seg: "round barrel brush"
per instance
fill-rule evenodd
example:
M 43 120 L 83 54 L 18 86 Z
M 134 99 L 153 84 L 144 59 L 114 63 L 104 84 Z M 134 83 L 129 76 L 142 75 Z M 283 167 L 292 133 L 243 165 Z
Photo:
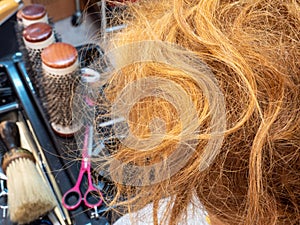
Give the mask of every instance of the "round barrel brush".
M 46 7 L 42 4 L 29 4 L 24 7 L 20 10 L 18 11 L 21 13 L 17 13 L 17 18 L 18 22 L 21 26 L 21 28 L 24 28 L 32 24 L 37 23 L 46 23 L 50 25 L 52 27 L 55 38 L 57 42 L 61 42 L 61 37 L 55 30 L 55 25 L 51 17 L 49 17 Z
M 59 43 L 54 43 L 45 48 L 41 53 L 43 76 L 43 85 L 45 96 L 43 104 L 49 117 L 51 126 L 55 133 L 63 137 L 68 137 L 72 136 L 81 128 L 77 121 L 72 120 L 72 103 L 74 93 L 77 88 L 81 74 L 77 49 L 70 44 L 62 42 Z
M 41 4 L 30 4 L 20 9 L 16 14 L 17 22 L 15 25 L 16 36 L 20 52 L 22 53 L 22 57 L 29 75 L 36 73 L 40 73 L 40 71 L 37 71 L 35 67 L 37 62 L 39 63 L 40 58 L 33 55 L 38 54 L 39 49 L 44 48 L 51 43 L 61 41 L 60 35 L 55 31 L 55 27 L 53 21 L 48 17 L 48 13 L 45 6 Z M 33 81 L 33 85 L 36 86 L 34 82 Z M 35 26 L 34 24 L 40 24 Z
M 49 186 L 47 186 L 37 169 L 35 164 L 35 160 L 33 155 L 30 151 L 20 147 L 20 138 L 18 126 L 15 122 L 5 121 L 0 123 L 0 135 L 8 150 L 3 157 L 2 164 L 2 168 L 7 177 L 8 199 L 8 205 L 10 216 L 10 220 L 19 224 L 24 224 L 29 223 L 37 219 L 53 209 L 57 205 L 53 194 Z
M 41 4 L 30 4 L 21 9 L 21 14 L 23 26 L 29 26 L 29 25 L 34 23 L 41 22 L 48 23 L 48 16 L 47 11 L 45 6 Z
M 48 23 L 48 18 L 46 9 L 43 5 L 37 4 L 32 4 L 24 7 L 19 10 L 16 15 L 17 21 L 16 25 L 15 23 L 15 28 L 17 40 L 19 47 L 20 52 L 25 56 L 23 56 L 25 63 L 27 58 L 27 54 L 24 42 L 23 41 L 23 37 L 22 33 L 25 27 L 38 22 Z
M 54 34 L 52 28 L 49 24 L 38 22 L 40 23 L 35 23 L 28 26 L 23 30 L 23 39 L 28 55 L 27 59 L 30 64 L 29 68 L 27 68 L 27 71 L 34 88 L 39 98 L 43 101 L 44 94 L 43 89 L 42 78 L 43 80 L 42 72 L 42 68 L 41 53 L 43 49 L 47 47 L 51 44 L 55 42 Z

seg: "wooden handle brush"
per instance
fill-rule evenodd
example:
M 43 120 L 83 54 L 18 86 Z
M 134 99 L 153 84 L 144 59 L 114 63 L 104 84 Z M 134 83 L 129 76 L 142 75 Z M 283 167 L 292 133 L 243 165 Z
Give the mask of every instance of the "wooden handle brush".
M 41 4 L 29 4 L 31 5 L 26 5 L 25 7 L 21 9 L 20 17 L 22 18 L 22 23 L 24 27 L 26 27 L 34 23 L 40 22 L 47 23 L 49 22 L 48 17 L 47 11 L 45 6 Z
M 39 22 L 40 23 L 34 23 L 28 26 L 23 30 L 22 34 L 24 43 L 27 51 L 26 52 L 27 57 L 24 61 L 28 64 L 27 71 L 34 88 L 39 98 L 43 101 L 44 95 L 42 68 L 41 57 L 41 53 L 43 49 L 47 47 L 51 44 L 55 42 L 55 39 L 52 27 L 48 24 Z
M 8 150 L 3 157 L 2 168 L 7 177 L 8 199 L 8 204 L 10 215 L 10 220 L 22 224 L 29 223 L 37 219 L 53 209 L 56 205 L 55 199 L 50 187 L 45 184 L 35 165 L 35 160 L 33 155 L 30 151 L 20 147 L 20 138 L 18 126 L 15 122 L 5 121 L 0 124 L 0 135 Z
M 68 43 L 58 42 L 59 43 L 54 43 L 45 48 L 41 53 L 43 76 L 43 87 L 45 91 L 45 100 L 43 103 L 50 118 L 51 126 L 55 133 L 66 138 L 72 136 L 80 129 L 80 125 L 75 121 L 72 120 L 72 97 L 78 85 L 80 77 L 80 69 L 78 53 L 75 47 Z

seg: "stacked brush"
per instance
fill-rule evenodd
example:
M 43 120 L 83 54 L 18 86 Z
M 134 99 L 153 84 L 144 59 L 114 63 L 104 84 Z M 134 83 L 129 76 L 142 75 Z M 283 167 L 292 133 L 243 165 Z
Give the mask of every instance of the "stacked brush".
M 32 4 L 24 7 L 18 11 L 17 16 L 17 22 L 15 26 L 19 48 L 23 56 L 23 60 L 25 64 L 27 71 L 33 86 L 33 90 L 37 93 L 38 97 L 43 98 L 43 92 L 40 88 L 41 82 L 41 56 L 40 58 L 41 51 L 52 43 L 61 41 L 60 35 L 55 31 L 53 22 L 51 20 L 48 16 L 45 6 L 38 4 Z
M 73 90 L 76 88 L 80 74 L 78 55 L 77 49 L 71 45 L 63 42 L 55 31 L 53 22 L 49 18 L 45 6 L 38 4 L 33 4 L 23 7 L 17 14 L 18 22 L 16 26 L 17 34 L 20 47 L 28 75 L 34 91 L 37 96 L 40 104 L 47 118 L 56 134 L 63 136 L 72 136 L 79 129 L 76 124 L 72 123 L 71 103 Z
M 56 41 L 59 42 L 61 41 L 61 36 L 55 30 L 54 22 L 52 21 L 51 17 L 49 17 L 46 9 L 44 5 L 40 4 L 29 4 L 31 5 L 27 5 L 19 10 L 17 13 L 16 18 L 17 16 L 17 22 L 15 28 L 17 32 L 18 40 L 18 41 L 21 46 L 23 45 L 22 36 L 23 29 L 30 25 L 34 23 L 38 23 L 40 22 L 49 24 L 52 28 L 55 36 Z
M 20 52 L 23 54 L 23 58 L 26 65 L 26 70 L 30 70 L 31 67 L 29 61 L 27 58 L 28 54 L 27 53 L 26 47 L 23 40 L 23 30 L 28 26 L 34 23 L 40 22 L 47 23 L 48 23 L 48 17 L 46 9 L 43 5 L 37 4 L 32 4 L 34 5 L 29 5 L 22 8 L 18 11 L 16 15 L 17 19 L 17 23 L 15 25 L 16 34 Z

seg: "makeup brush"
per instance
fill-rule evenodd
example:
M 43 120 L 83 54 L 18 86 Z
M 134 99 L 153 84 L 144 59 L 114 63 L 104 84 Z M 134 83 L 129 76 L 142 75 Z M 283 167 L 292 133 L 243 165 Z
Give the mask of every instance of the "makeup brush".
M 46 185 L 38 171 L 35 164 L 35 159 L 33 155 L 30 151 L 20 147 L 20 136 L 18 127 L 15 122 L 5 121 L 0 123 L 0 135 L 8 150 L 3 157 L 2 164 L 2 168 L 7 177 L 8 199 L 8 203 L 10 218 L 10 220 L 19 224 L 24 224 L 32 222 L 50 211 L 57 205 L 53 194 L 49 186 Z

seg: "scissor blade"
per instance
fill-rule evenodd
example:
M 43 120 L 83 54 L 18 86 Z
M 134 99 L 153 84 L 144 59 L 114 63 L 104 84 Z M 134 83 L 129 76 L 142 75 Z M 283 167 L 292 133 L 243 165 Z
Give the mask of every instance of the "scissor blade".
M 92 125 L 88 125 L 88 132 L 87 147 L 87 156 L 89 159 L 92 154 L 93 146 L 93 127 Z

